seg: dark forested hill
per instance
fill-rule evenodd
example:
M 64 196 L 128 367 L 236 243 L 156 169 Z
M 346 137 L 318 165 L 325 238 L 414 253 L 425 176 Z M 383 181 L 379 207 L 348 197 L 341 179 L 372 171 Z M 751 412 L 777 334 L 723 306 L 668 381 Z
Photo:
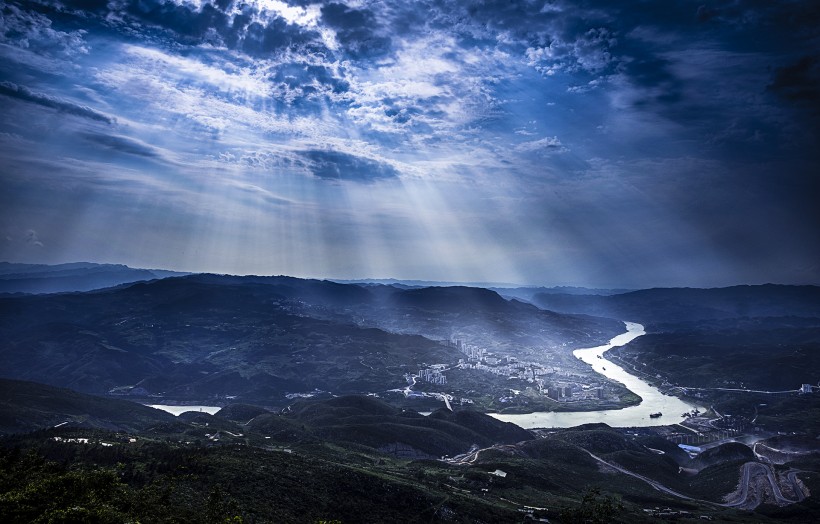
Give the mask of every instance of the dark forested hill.
M 103 398 L 79 393 L 65 388 L 57 388 L 32 382 L 0 379 L 0 434 L 20 433 L 60 425 L 68 424 L 74 427 L 100 428 L 112 430 L 121 430 L 137 433 L 143 432 L 153 426 L 176 423 L 176 418 L 169 413 L 124 400 Z
M 745 317 L 767 317 L 790 316 L 820 317 L 820 286 L 793 286 L 768 284 L 755 286 L 738 286 L 708 289 L 688 288 L 658 288 L 635 291 L 607 296 L 542 293 L 535 295 L 532 300 L 536 304 L 547 309 L 568 313 L 581 313 L 630 320 L 651 325 L 660 323 Z
M 750 448 L 740 443 L 723 444 L 694 459 L 650 430 L 617 430 L 600 423 L 534 434 L 468 410 L 439 411 L 426 417 L 394 408 L 373 397 L 347 396 L 323 400 L 298 401 L 282 414 L 243 404 L 223 411 L 225 416 L 190 412 L 175 418 L 126 401 L 94 397 L 46 386 L 0 380 L 0 392 L 14 392 L 3 412 L 30 422 L 20 433 L 0 437 L 0 519 L 4 522 L 306 522 L 523 522 L 532 518 L 560 522 L 656 522 L 660 513 L 683 519 L 702 518 L 722 522 L 812 522 L 818 508 L 813 495 L 784 507 L 766 504 L 754 511 L 747 509 L 774 499 L 754 481 L 750 485 L 749 507 L 743 510 L 722 506 L 725 497 L 743 498 L 737 488 L 746 462 L 765 472 Z M 785 476 L 780 483 L 813 493 L 818 489 L 817 463 L 808 457 L 795 465 L 801 485 L 792 485 Z M 70 417 L 70 423 L 54 428 L 48 416 Z M 253 416 L 245 423 L 228 419 L 230 415 Z M 786 444 L 778 439 L 768 444 L 782 449 Z M 437 460 L 445 452 L 454 456 L 448 460 Z M 789 501 L 797 495 L 784 492 Z
M 463 288 L 406 290 L 385 286 L 367 287 L 285 277 L 239 277 L 194 274 L 84 293 L 0 297 L 0 376 L 41 382 L 91 393 L 156 395 L 185 401 L 232 397 L 276 404 L 288 393 L 321 390 L 336 393 L 365 393 L 406 386 L 405 373 L 417 371 L 424 364 L 456 362 L 458 351 L 440 342 L 454 333 L 488 345 L 543 352 L 563 344 L 570 347 L 605 341 L 623 328 L 617 321 L 542 311 L 531 305 L 505 300 L 492 291 Z

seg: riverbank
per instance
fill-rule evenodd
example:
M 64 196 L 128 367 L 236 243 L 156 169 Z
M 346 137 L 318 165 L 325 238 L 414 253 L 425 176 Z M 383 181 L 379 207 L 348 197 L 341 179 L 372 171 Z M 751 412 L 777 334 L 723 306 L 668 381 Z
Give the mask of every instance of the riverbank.
M 592 367 L 594 371 L 610 379 L 621 383 L 630 391 L 641 398 L 640 404 L 622 409 L 606 409 L 582 412 L 540 412 L 525 414 L 491 414 L 495 419 L 514 423 L 525 428 L 565 428 L 591 423 L 605 423 L 614 427 L 644 427 L 669 425 L 682 421 L 682 414 L 697 409 L 705 411 L 703 407 L 664 393 L 639 377 L 635 376 L 613 362 L 603 358 L 604 354 L 614 347 L 622 346 L 645 334 L 644 326 L 631 322 L 625 322 L 626 332 L 614 337 L 608 344 L 592 348 L 579 349 L 572 352 L 575 356 Z M 651 416 L 660 412 L 661 416 Z
M 218 406 L 196 405 L 179 405 L 157 404 L 143 404 L 152 408 L 162 410 L 177 416 L 183 413 L 192 411 L 195 412 L 204 412 L 212 415 L 219 411 L 222 408 Z

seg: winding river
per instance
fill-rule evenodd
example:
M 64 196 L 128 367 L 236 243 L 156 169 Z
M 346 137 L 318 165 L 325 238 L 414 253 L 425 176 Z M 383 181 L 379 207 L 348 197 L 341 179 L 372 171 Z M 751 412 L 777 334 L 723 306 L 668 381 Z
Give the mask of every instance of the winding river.
M 681 420 L 681 414 L 696 408 L 705 411 L 703 407 L 691 404 L 673 396 L 666 395 L 656 388 L 612 362 L 599 357 L 613 347 L 624 345 L 645 333 L 644 326 L 631 322 L 625 322 L 627 331 L 613 338 L 608 344 L 592 348 L 574 350 L 573 355 L 592 366 L 593 370 L 613 380 L 621 383 L 628 389 L 642 398 L 641 404 L 635 406 L 614 410 L 575 412 L 539 412 L 528 414 L 492 414 L 496 419 L 514 423 L 524 428 L 560 428 L 577 426 L 582 424 L 603 422 L 613 427 L 639 427 L 669 425 Z M 662 412 L 662 417 L 650 418 L 650 413 Z

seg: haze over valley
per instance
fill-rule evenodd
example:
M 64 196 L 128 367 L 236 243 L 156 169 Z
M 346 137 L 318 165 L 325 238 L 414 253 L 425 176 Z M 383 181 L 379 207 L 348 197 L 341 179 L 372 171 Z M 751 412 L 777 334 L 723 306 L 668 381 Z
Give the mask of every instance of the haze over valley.
M 0 522 L 292 523 L 471 522 L 629 523 L 640 522 L 814 523 L 820 511 L 820 90 L 820 4 L 815 1 L 689 0 L 625 2 L 589 0 L 1 0 L 0 5 Z
M 333 282 L 292 278 L 195 274 L 142 280 L 94 290 L 53 293 L 8 293 L 0 297 L 0 358 L 3 392 L 0 425 L 8 449 L 28 448 L 43 457 L 101 476 L 110 465 L 103 450 L 111 448 L 133 468 L 151 468 L 169 452 L 181 461 L 165 473 L 137 476 L 133 469 L 112 487 L 145 502 L 119 502 L 108 507 L 112 515 L 138 514 L 153 519 L 208 517 L 196 508 L 196 496 L 177 495 L 171 509 L 161 510 L 148 490 L 166 490 L 179 482 L 176 471 L 197 456 L 202 468 L 188 480 L 216 486 L 211 468 L 225 468 L 234 488 L 226 493 L 211 487 L 218 514 L 259 521 L 321 519 L 329 513 L 348 521 L 359 515 L 400 515 L 411 522 L 429 515 L 402 501 L 373 505 L 372 490 L 358 493 L 348 484 L 322 496 L 320 505 L 308 509 L 299 497 L 314 497 L 319 484 L 295 489 L 290 480 L 263 475 L 254 481 L 299 496 L 272 506 L 247 497 L 247 460 L 260 461 L 277 471 L 282 467 L 319 468 L 331 483 L 365 468 L 364 486 L 378 477 L 416 486 L 397 488 L 404 496 L 434 499 L 450 492 L 447 510 L 471 522 L 487 511 L 498 521 L 517 521 L 520 514 L 563 521 L 590 512 L 629 522 L 669 515 L 734 521 L 809 518 L 813 510 L 820 411 L 818 347 L 820 343 L 820 288 L 809 286 L 747 286 L 726 288 L 591 292 L 477 287 Z M 76 264 L 71 277 L 79 288 L 108 269 L 95 264 Z M 58 503 L 33 502 L 26 510 L 11 501 L 1 508 L 8 516 L 31 516 Z M 35 291 L 52 270 L 64 286 L 72 285 L 62 266 L 42 267 L 36 277 L 25 277 Z M 13 453 L 3 459 L 22 475 L 43 476 L 40 467 L 20 463 Z M 512 297 L 526 294 L 535 302 L 553 301 L 560 313 Z M 66 449 L 88 450 L 66 463 Z M 145 276 L 141 270 L 115 268 L 121 274 Z M 50 468 L 55 479 L 72 473 Z M 562 489 L 545 479 L 565 478 Z M 567 466 L 579 473 L 567 478 Z

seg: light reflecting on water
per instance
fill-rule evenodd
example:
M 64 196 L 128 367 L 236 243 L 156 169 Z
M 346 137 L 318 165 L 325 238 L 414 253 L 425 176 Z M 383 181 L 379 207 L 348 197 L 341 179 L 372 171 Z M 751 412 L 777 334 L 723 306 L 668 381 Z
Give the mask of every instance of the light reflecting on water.
M 168 405 L 156 404 L 147 406 L 149 407 L 165 411 L 177 416 L 185 412 L 191 411 L 208 413 L 209 414 L 214 414 L 223 408 L 216 406 L 192 405 L 180 406 L 182 405 Z
M 524 428 L 566 428 L 588 423 L 605 423 L 614 427 L 639 427 L 669 425 L 682 420 L 681 414 L 696 408 L 704 412 L 703 407 L 692 404 L 673 396 L 666 395 L 640 378 L 627 372 L 626 370 L 610 361 L 599 357 L 612 347 L 621 346 L 645 334 L 644 326 L 631 322 L 625 322 L 628 331 L 613 338 L 609 344 L 592 348 L 574 350 L 573 355 L 592 366 L 593 370 L 623 384 L 626 388 L 641 397 L 642 401 L 639 405 L 622 409 L 580 412 L 538 412 L 530 414 L 492 414 L 496 419 L 514 423 Z M 663 416 L 653 419 L 648 415 L 661 412 Z

